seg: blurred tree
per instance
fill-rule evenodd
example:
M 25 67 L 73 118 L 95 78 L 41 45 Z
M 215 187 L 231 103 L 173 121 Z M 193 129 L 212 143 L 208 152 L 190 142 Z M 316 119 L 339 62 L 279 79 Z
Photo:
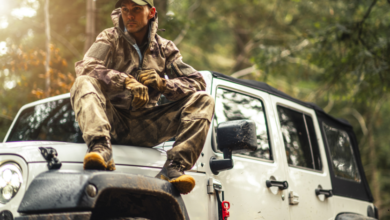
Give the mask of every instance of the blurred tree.
M 96 36 L 96 24 L 95 26 L 96 20 L 96 0 L 87 0 L 86 3 L 86 13 L 87 11 L 86 18 L 86 38 L 84 48 L 84 54 L 88 50 L 95 40 Z
M 159 22 L 160 21 L 162 21 L 158 24 L 161 26 L 164 26 L 165 24 L 167 11 L 168 9 L 168 0 L 158 0 L 154 1 L 155 6 L 158 11 Z
M 6 46 L 5 52 L 0 52 L 0 125 L 0 137 L 4 137 L 7 130 L 18 110 L 24 104 L 42 98 L 47 97 L 45 81 L 45 66 L 48 52 L 44 50 L 46 42 L 44 7 L 45 0 L 17 0 L 13 1 L 6 1 L 0 19 L 9 24 L 0 28 L 0 43 L 3 42 Z M 81 52 L 84 44 L 83 17 L 85 18 L 85 12 L 84 1 L 79 0 L 77 1 L 56 1 L 49 6 L 50 16 L 52 42 L 49 46 L 49 50 L 51 55 L 50 70 L 50 96 L 68 92 L 71 85 L 74 79 L 73 66 L 67 63 L 73 63 L 82 57 Z
M 49 0 L 45 0 L 45 5 L 44 9 L 45 17 L 45 23 L 46 43 L 46 53 L 45 72 L 45 82 L 46 96 L 49 97 L 50 95 L 51 88 L 50 73 L 50 61 L 51 63 L 50 57 L 51 59 L 50 52 L 51 36 L 50 31 L 49 4 L 50 1 Z
M 251 59 L 261 76 L 254 74 L 246 76 L 249 78 L 266 81 L 284 91 L 307 101 L 314 102 L 325 107 L 324 109 L 337 117 L 347 118 L 354 126 L 358 135 L 364 163 L 376 204 L 383 215 L 382 219 L 390 219 L 386 210 L 390 202 L 389 195 L 383 193 L 382 189 L 388 187 L 388 183 L 381 180 L 390 167 L 377 164 L 383 152 L 387 152 L 388 147 L 379 144 L 384 141 L 376 138 L 380 125 L 378 121 L 381 117 L 382 108 L 388 105 L 389 96 L 388 87 L 390 82 L 389 67 L 390 63 L 389 26 L 390 19 L 388 12 L 390 5 L 386 0 L 371 0 L 369 1 L 358 1 L 353 3 L 332 1 L 325 1 L 313 3 L 309 1 L 298 1 L 289 7 L 290 2 L 284 1 L 279 10 L 284 16 L 284 21 L 291 20 L 292 21 L 283 28 L 290 37 L 284 37 L 285 45 L 278 42 L 266 42 L 256 49 Z M 304 11 L 305 16 L 298 16 L 297 11 Z M 275 17 L 277 22 L 283 19 Z M 253 70 L 246 73 L 256 72 Z

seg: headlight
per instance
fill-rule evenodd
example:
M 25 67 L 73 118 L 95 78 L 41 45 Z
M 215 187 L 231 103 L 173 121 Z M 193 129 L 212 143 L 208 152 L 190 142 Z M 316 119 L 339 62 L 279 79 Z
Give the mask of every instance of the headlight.
M 13 163 L 6 163 L 0 166 L 0 203 L 4 204 L 11 200 L 16 194 L 19 190 L 23 182 L 22 173 L 20 167 Z

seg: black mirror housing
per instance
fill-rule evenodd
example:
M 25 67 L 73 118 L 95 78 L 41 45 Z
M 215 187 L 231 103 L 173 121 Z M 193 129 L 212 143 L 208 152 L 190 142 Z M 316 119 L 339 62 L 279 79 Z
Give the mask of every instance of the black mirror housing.
M 249 120 L 237 120 L 233 121 L 224 122 L 219 124 L 217 130 L 217 137 L 218 149 L 224 152 L 227 147 L 232 153 L 238 153 L 251 152 L 257 150 L 257 145 L 256 126 L 254 122 Z
M 232 158 L 232 153 L 236 153 L 251 152 L 257 150 L 257 145 L 256 126 L 253 121 L 245 120 L 238 120 L 225 122 L 219 124 L 217 130 L 217 137 L 218 149 L 224 153 L 224 159 L 211 158 L 210 167 L 213 173 L 217 174 L 221 171 L 232 169 L 234 165 Z

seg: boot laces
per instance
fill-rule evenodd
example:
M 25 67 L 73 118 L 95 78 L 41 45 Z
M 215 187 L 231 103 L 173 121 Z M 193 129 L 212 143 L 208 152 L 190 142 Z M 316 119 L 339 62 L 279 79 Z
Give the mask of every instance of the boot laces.
M 180 172 L 183 172 L 185 167 L 185 166 L 176 161 L 170 160 L 169 164 L 167 165 L 170 167 L 174 168 Z

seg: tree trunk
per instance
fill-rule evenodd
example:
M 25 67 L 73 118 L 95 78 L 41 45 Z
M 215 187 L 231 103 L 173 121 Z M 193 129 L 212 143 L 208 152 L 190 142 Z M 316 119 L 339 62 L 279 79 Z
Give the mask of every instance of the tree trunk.
M 86 20 L 86 39 L 84 47 L 84 53 L 88 52 L 87 51 L 94 42 L 96 37 L 96 27 L 95 22 L 96 14 L 96 0 L 87 0 L 86 3 L 86 13 L 87 11 Z
M 154 3 L 156 9 L 158 13 L 159 21 L 159 25 L 162 29 L 164 25 L 166 20 L 165 19 L 168 8 L 168 0 L 155 0 Z
M 45 23 L 46 41 L 46 60 L 45 69 L 46 73 L 45 76 L 46 82 L 45 80 L 46 90 L 46 97 L 49 97 L 50 95 L 50 52 L 50 44 L 51 40 L 50 29 L 49 10 L 49 0 L 45 0 L 45 5 L 44 9 L 45 15 Z
M 379 209 L 379 213 L 384 213 L 385 210 L 387 210 L 387 207 L 384 207 L 383 204 L 381 187 L 380 174 L 380 170 L 378 170 L 378 166 L 377 159 L 378 159 L 377 152 L 377 145 L 374 136 L 375 121 L 380 117 L 380 109 L 384 102 L 383 99 L 378 101 L 377 101 L 376 105 L 374 109 L 367 112 L 372 112 L 372 114 L 370 114 L 370 119 L 365 119 L 367 120 L 365 121 L 370 120 L 370 123 L 368 129 L 369 130 L 367 135 L 368 140 L 369 156 L 369 162 L 370 160 L 369 168 L 372 176 L 371 181 L 371 185 L 373 192 L 374 202 L 375 206 Z
M 253 39 L 250 39 L 251 34 L 246 33 L 242 33 L 241 28 L 242 30 L 242 24 L 238 21 L 233 30 L 235 38 L 235 47 L 234 56 L 236 57 L 236 61 L 230 73 L 234 73 L 243 69 L 245 69 L 253 65 L 249 62 L 251 51 L 255 46 Z
M 381 194 L 381 186 L 379 176 L 380 178 L 380 174 L 377 168 L 377 164 L 376 163 L 377 159 L 375 143 L 374 136 L 371 131 L 368 138 L 368 143 L 370 151 L 369 157 L 370 161 L 370 170 L 372 177 L 371 185 L 372 187 L 373 192 L 373 196 L 375 200 L 375 206 L 378 207 L 380 214 L 381 212 L 383 213 L 382 201 Z

